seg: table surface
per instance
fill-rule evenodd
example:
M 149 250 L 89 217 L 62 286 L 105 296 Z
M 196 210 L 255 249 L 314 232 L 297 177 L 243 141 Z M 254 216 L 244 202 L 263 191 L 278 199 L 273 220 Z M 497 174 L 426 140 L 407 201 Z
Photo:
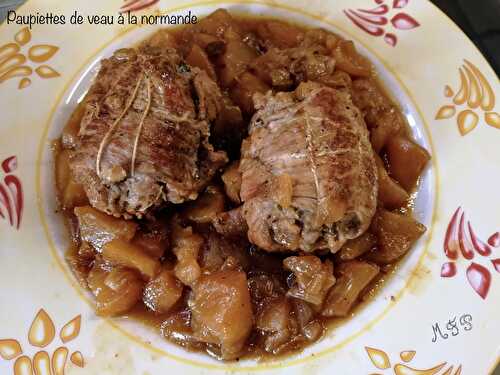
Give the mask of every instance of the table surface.
M 430 0 L 436 5 L 461 28 L 476 45 L 491 64 L 498 76 L 500 72 L 500 0 Z M 16 8 L 25 2 L 25 0 L 0 0 L 0 23 L 5 18 L 8 10 Z M 500 364 L 497 368 L 492 375 L 500 375 Z

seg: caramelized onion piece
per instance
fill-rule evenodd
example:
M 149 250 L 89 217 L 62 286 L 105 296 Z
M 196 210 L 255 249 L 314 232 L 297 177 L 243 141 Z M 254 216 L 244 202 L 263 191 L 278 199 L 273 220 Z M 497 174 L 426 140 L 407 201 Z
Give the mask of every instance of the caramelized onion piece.
M 323 327 L 319 321 L 312 321 L 302 328 L 302 333 L 303 335 L 308 341 L 313 342 L 319 339 L 323 332 Z
M 69 160 L 69 150 L 61 150 L 57 152 L 55 168 L 56 186 L 60 196 L 64 191 L 64 190 L 68 183 L 71 177 L 70 173 Z M 59 143 L 56 143 L 56 150 L 60 148 Z
M 298 324 L 300 328 L 304 327 L 310 322 L 314 319 L 315 312 L 312 306 L 307 302 L 296 298 L 292 298 L 291 301 L 294 313 Z

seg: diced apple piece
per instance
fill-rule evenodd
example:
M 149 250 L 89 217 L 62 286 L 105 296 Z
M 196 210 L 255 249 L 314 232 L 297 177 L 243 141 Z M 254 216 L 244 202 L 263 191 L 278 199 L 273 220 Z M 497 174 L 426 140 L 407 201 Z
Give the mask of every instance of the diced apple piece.
M 389 175 L 386 169 L 382 160 L 376 154 L 376 161 L 378 173 L 378 180 L 379 184 L 378 197 L 379 201 L 388 209 L 394 209 L 402 207 L 408 201 L 409 197 L 408 193 L 393 179 Z
M 370 130 L 370 139 L 373 149 L 378 153 L 384 148 L 389 140 L 402 132 L 406 125 L 401 115 L 395 107 L 391 106 L 378 111 L 372 108 L 371 112 L 376 112 L 376 114 L 367 115 L 375 118 L 375 120 L 372 124 L 372 128 Z
M 335 283 L 335 278 L 333 274 L 333 264 L 328 260 L 322 263 L 320 258 L 310 255 L 306 256 L 293 256 L 283 259 L 284 268 L 294 273 L 297 282 L 291 287 L 287 293 L 289 296 L 303 300 L 317 306 L 321 306 L 328 291 Z
M 74 212 L 78 220 L 81 240 L 91 243 L 96 250 L 101 251 L 102 248 L 106 243 L 118 238 L 129 242 L 134 236 L 138 227 L 137 223 L 132 221 L 115 218 L 104 213 L 90 206 L 83 206 L 81 207 L 75 207 Z
M 59 192 L 63 193 L 65 188 L 67 185 L 71 177 L 70 173 L 69 160 L 69 150 L 61 150 L 57 152 L 56 163 L 56 169 L 55 167 L 56 175 L 56 186 Z
M 271 20 L 273 21 L 267 21 L 260 24 L 257 29 L 257 34 L 261 39 L 270 42 L 274 46 L 280 48 L 289 48 L 296 47 L 304 38 L 304 32 L 299 28 L 284 22 L 277 21 Z
M 368 255 L 369 259 L 377 263 L 384 264 L 392 263 L 400 258 L 409 251 L 413 245 L 423 234 L 426 230 L 425 226 L 415 220 L 411 217 L 383 210 L 379 210 L 376 215 L 372 223 L 372 231 L 377 237 L 377 248 Z
M 418 179 L 426 165 L 430 159 L 429 153 L 423 148 L 407 138 L 403 136 L 398 136 L 389 139 L 386 146 L 386 150 L 389 163 L 389 169 L 391 176 L 401 184 L 401 186 L 409 192 L 416 186 Z
M 231 91 L 231 97 L 235 103 L 237 103 L 242 109 L 242 110 L 248 114 L 252 114 L 254 111 L 253 95 L 256 93 L 260 93 L 264 94 L 271 88 L 264 82 L 251 73 L 247 72 L 240 75 L 236 84 Z
M 251 331 L 253 322 L 252 306 L 245 273 L 240 271 L 228 270 L 201 276 L 193 288 L 192 311 L 192 319 L 191 324 L 196 338 L 204 342 L 220 345 L 221 354 L 223 359 L 233 359 L 240 353 Z
M 189 203 L 183 213 L 183 216 L 192 221 L 198 223 L 211 223 L 216 217 L 220 213 L 224 211 L 224 196 L 220 188 L 213 186 L 209 186 L 203 194 L 195 201 Z
M 159 274 L 146 285 L 143 294 L 143 303 L 151 310 L 158 313 L 165 313 L 171 310 L 172 308 L 182 296 L 183 289 L 183 285 L 175 276 L 172 270 L 168 269 L 163 269 Z
M 74 275 L 77 280 L 82 287 L 87 288 L 87 277 L 90 270 L 94 261 L 95 256 L 94 251 L 90 245 L 86 242 L 82 242 L 82 243 L 78 249 L 75 247 L 71 247 L 64 257 Z
M 147 39 L 146 44 L 152 47 L 164 49 L 171 48 L 178 48 L 177 43 L 174 35 L 169 32 L 165 30 L 160 30 Z
M 199 23 L 196 26 L 197 29 L 204 33 L 210 34 L 214 36 L 218 36 L 223 35 L 226 30 L 231 29 L 238 30 L 239 28 L 237 24 L 232 17 L 228 11 L 220 8 L 215 11 L 206 17 L 201 19 Z
M 103 248 L 102 253 L 103 258 L 114 265 L 127 267 L 139 271 L 146 280 L 150 280 L 156 276 L 160 270 L 160 262 L 149 255 L 140 247 L 124 240 L 120 239 L 115 239 L 110 242 L 106 243 Z
M 337 269 L 339 276 L 335 284 L 329 292 L 322 310 L 322 315 L 329 317 L 345 317 L 351 310 L 354 305 L 358 300 L 362 291 L 366 288 L 379 272 L 379 266 L 370 263 L 355 260 L 346 262 L 340 264 Z
M 240 39 L 230 39 L 226 44 L 225 53 L 218 60 L 218 65 L 222 67 L 219 75 L 221 82 L 224 87 L 230 87 L 241 74 L 246 71 L 248 66 L 257 58 L 257 53 Z
M 195 33 L 192 37 L 194 42 L 198 45 L 210 56 L 215 56 L 220 54 L 224 52 L 225 48 L 225 42 L 219 38 L 209 34 L 205 33 Z
M 294 326 L 292 321 L 291 310 L 291 305 L 289 301 L 286 297 L 279 297 L 265 303 L 262 310 L 257 317 L 256 322 L 256 328 L 263 332 L 266 336 L 265 343 L 265 351 L 275 354 L 279 353 L 280 349 L 292 336 Z
M 186 61 L 189 65 L 197 67 L 205 71 L 208 75 L 208 76 L 214 80 L 218 80 L 216 75 L 215 70 L 206 53 L 199 45 L 193 44 L 189 53 L 186 58 Z
M 116 316 L 127 312 L 139 302 L 142 294 L 143 282 L 135 271 L 123 268 L 114 268 L 109 271 L 103 268 L 101 264 L 96 263 L 90 272 L 87 279 L 89 288 L 96 298 L 96 314 L 102 316 Z
M 376 236 L 368 232 L 365 232 L 360 236 L 354 239 L 348 240 L 341 249 L 338 253 L 339 259 L 343 261 L 352 260 L 371 250 L 376 244 L 377 240 Z
M 163 336 L 172 341 L 189 349 L 193 344 L 193 349 L 199 348 L 199 344 L 193 336 L 193 333 L 190 325 L 191 319 L 191 313 L 188 308 L 169 314 L 168 318 L 161 324 L 161 332 Z
M 88 199 L 85 191 L 82 185 L 75 183 L 73 179 L 70 179 L 63 192 L 62 199 L 63 208 L 67 209 L 71 209 L 77 206 L 81 206 L 87 204 L 88 204 Z
M 183 284 L 192 286 L 201 275 L 201 270 L 198 261 L 198 257 L 200 249 L 204 242 L 204 238 L 193 232 L 192 227 L 182 228 L 174 218 L 174 223 L 172 227 L 172 252 L 176 255 L 177 261 L 174 270 L 175 275 Z
M 132 243 L 142 248 L 149 255 L 158 260 L 164 253 L 167 248 L 168 242 L 163 236 L 152 233 L 138 232 L 134 238 L 133 237 Z

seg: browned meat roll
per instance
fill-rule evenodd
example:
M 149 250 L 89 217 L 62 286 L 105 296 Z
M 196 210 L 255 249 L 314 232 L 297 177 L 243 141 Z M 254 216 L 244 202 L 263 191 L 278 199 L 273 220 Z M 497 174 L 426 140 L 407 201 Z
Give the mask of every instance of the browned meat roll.
M 85 111 L 77 138 L 71 141 L 71 170 L 76 181 L 83 185 L 91 205 L 113 216 L 141 217 L 151 208 L 161 205 L 165 201 L 176 203 L 194 199 L 214 174 L 227 160 L 225 152 L 215 152 L 209 141 L 210 130 L 209 122 L 215 118 L 219 109 L 217 100 L 222 97 L 218 86 L 205 72 L 184 64 L 175 50 L 146 47 L 138 49 L 119 49 L 111 58 L 103 60 L 98 75 L 85 100 Z
M 251 242 L 268 251 L 302 250 L 309 252 L 319 249 L 328 249 L 334 253 L 349 239 L 357 237 L 367 229 L 375 212 L 377 201 L 377 170 L 367 128 L 360 112 L 352 102 L 349 93 L 313 83 L 303 83 L 292 93 L 265 94 L 254 97 L 257 111 L 251 122 L 249 136 L 243 143 L 240 170 L 242 174 L 241 198 L 244 203 L 244 215 L 249 228 L 248 235 Z

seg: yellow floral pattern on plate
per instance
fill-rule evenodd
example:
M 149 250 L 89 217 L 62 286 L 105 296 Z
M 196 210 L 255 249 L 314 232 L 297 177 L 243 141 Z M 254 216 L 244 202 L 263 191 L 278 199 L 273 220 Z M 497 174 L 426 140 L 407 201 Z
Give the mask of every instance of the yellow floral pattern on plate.
M 69 350 L 66 346 L 59 346 L 51 355 L 46 351 L 42 350 L 37 352 L 32 358 L 26 355 L 22 355 L 23 351 L 19 342 L 14 339 L 0 339 L 0 357 L 5 360 L 15 360 L 13 370 L 13 375 L 30 375 L 37 374 L 54 375 L 64 375 L 64 371 L 67 363 Z M 28 341 L 32 347 L 43 348 L 52 343 L 55 337 L 56 331 L 55 325 L 50 317 L 44 309 L 40 309 L 34 319 L 28 331 Z M 81 315 L 78 315 L 63 326 L 59 333 L 60 340 L 65 344 L 77 338 L 80 332 L 81 322 Z M 75 366 L 84 367 L 84 358 L 80 351 L 75 351 L 69 355 L 70 360 Z
M 394 374 L 395 375 L 460 375 L 462 371 L 461 364 L 456 368 L 452 365 L 447 366 L 447 362 L 440 363 L 430 368 L 424 369 L 418 369 L 405 364 L 411 362 L 414 358 L 416 354 L 416 351 L 402 351 L 400 354 L 400 358 L 403 363 L 397 363 L 392 367 L 388 354 L 382 350 L 369 347 L 364 347 L 370 360 L 375 367 L 380 370 L 384 370 L 384 373 L 374 373 L 370 375 Z
M 449 98 L 452 98 L 452 104 L 445 105 L 440 108 L 434 118 L 438 120 L 452 118 L 458 112 L 456 119 L 458 128 L 461 135 L 464 136 L 476 128 L 479 121 L 479 116 L 476 111 L 484 112 L 484 119 L 487 125 L 500 129 L 500 115 L 493 111 L 495 104 L 495 95 L 491 86 L 481 71 L 472 63 L 464 59 L 464 64 L 459 68 L 460 86 L 456 94 L 450 86 L 445 85 L 444 95 Z M 468 108 L 460 110 L 464 106 Z
M 34 71 L 40 78 L 46 79 L 57 77 L 60 75 L 56 70 L 48 65 L 43 64 L 53 57 L 59 49 L 57 46 L 46 44 L 32 45 L 30 48 L 28 45 L 32 38 L 30 30 L 26 27 L 17 32 L 14 37 L 14 41 L 0 46 L 0 84 L 10 79 L 17 78 L 21 78 L 18 85 L 18 89 L 23 89 L 29 86 L 32 82 L 30 77 Z M 23 53 L 23 49 L 27 49 L 27 53 Z

